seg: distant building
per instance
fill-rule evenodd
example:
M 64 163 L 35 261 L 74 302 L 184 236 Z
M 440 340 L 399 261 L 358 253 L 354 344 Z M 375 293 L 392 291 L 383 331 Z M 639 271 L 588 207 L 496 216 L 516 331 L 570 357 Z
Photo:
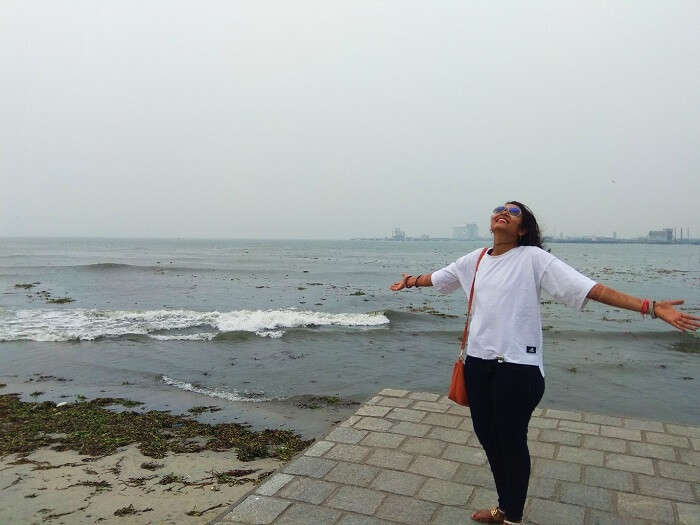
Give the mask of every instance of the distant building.
M 665 228 L 661 230 L 649 231 L 648 236 L 648 241 L 661 242 L 669 242 L 673 241 L 673 229 L 669 228 Z
M 478 226 L 473 223 L 469 223 L 464 226 L 453 227 L 453 231 L 452 238 L 458 240 L 473 240 L 478 239 L 479 235 L 478 230 Z
M 405 240 L 406 236 L 404 231 L 397 227 L 393 230 L 392 240 L 398 240 L 402 241 Z

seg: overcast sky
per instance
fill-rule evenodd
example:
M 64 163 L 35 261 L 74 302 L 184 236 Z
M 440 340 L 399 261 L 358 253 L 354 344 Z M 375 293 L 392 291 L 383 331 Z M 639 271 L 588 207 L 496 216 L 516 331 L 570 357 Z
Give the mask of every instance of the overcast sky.
M 242 238 L 340 238 L 389 235 L 395 225 L 412 235 L 449 236 L 453 226 L 475 221 L 485 233 L 491 208 L 509 198 L 529 203 L 548 235 L 594 234 L 636 236 L 661 227 L 688 227 L 700 237 L 700 4 L 696 1 L 477 2 L 469 1 L 205 1 L 1 1 L 0 8 L 0 235 L 221 237 Z

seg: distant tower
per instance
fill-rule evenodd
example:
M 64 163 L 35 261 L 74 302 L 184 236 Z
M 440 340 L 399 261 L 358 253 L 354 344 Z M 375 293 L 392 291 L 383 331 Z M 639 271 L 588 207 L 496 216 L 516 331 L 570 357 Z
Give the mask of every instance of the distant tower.
M 405 232 L 396 226 L 393 231 L 392 240 L 398 240 L 402 241 L 405 240 Z

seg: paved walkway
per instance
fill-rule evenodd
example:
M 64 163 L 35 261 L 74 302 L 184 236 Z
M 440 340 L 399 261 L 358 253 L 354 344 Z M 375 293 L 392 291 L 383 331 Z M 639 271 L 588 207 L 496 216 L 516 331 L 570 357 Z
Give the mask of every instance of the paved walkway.
M 469 516 L 473 510 L 495 505 L 497 500 L 489 467 L 473 432 L 469 411 L 436 394 L 385 389 L 360 408 L 355 414 L 318 441 L 218 519 L 214 523 L 265 524 L 327 524 L 350 525 L 396 523 L 405 524 L 473 524 Z M 529 435 L 533 465 L 524 523 L 547 525 L 638 524 L 661 523 L 700 524 L 700 428 L 579 412 L 537 409 L 531 421 Z

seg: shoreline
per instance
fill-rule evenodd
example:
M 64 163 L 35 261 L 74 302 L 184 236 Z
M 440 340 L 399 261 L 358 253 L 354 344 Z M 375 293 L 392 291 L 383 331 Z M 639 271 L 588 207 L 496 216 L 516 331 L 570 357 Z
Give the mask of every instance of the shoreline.
M 1 385 L 0 399 L 0 523 L 118 523 L 127 516 L 131 523 L 205 523 L 242 497 L 288 460 L 314 442 L 289 430 L 255 429 L 244 423 L 201 423 L 198 416 L 209 416 L 217 410 L 215 405 L 194 407 L 189 415 L 176 415 L 160 410 L 142 411 L 140 402 L 117 398 L 84 399 L 59 405 L 51 401 L 22 401 L 19 393 L 7 393 L 8 385 Z M 313 413 L 312 418 L 336 421 L 338 407 L 315 400 L 307 401 L 307 407 L 298 410 Z M 322 435 L 334 423 L 328 423 L 316 436 Z

